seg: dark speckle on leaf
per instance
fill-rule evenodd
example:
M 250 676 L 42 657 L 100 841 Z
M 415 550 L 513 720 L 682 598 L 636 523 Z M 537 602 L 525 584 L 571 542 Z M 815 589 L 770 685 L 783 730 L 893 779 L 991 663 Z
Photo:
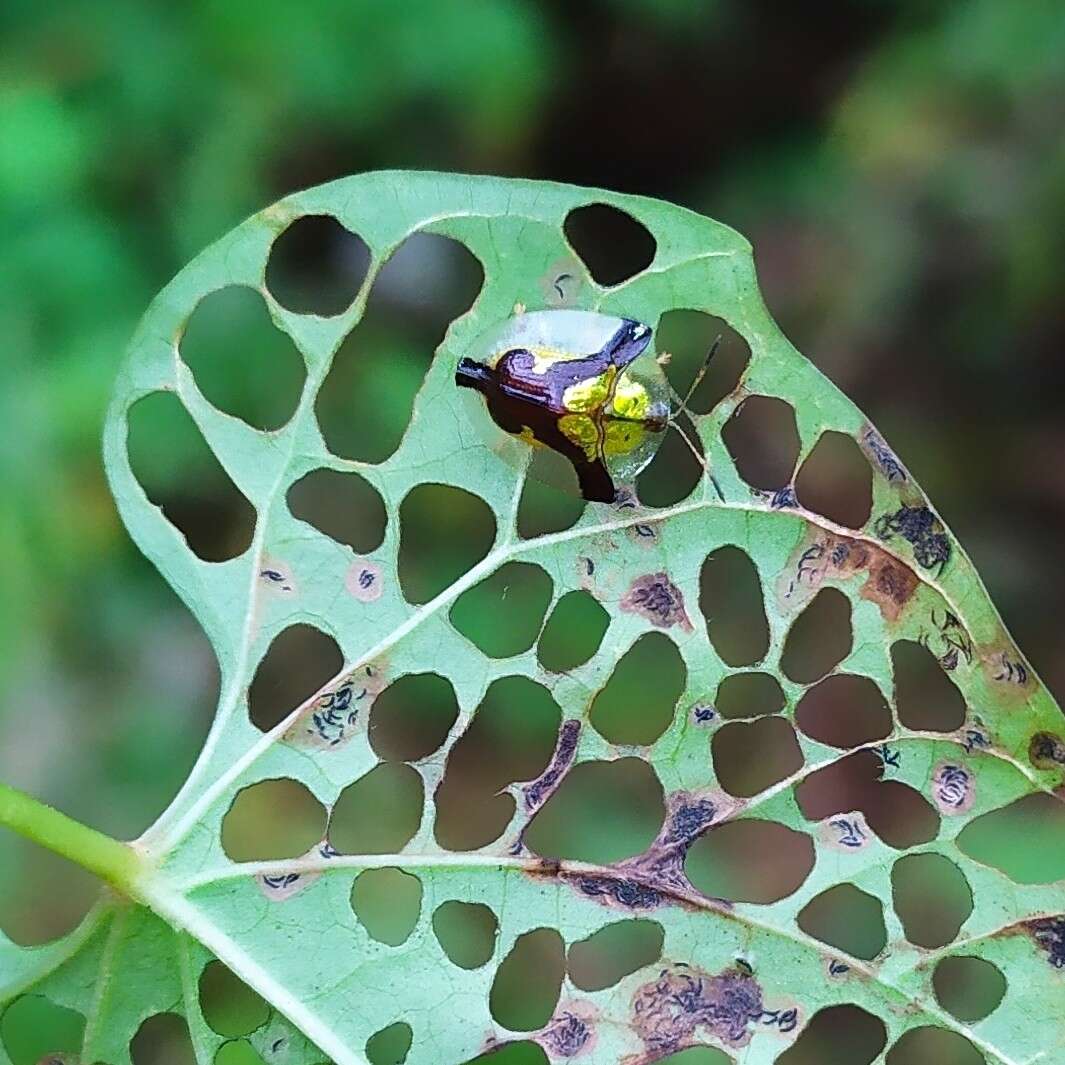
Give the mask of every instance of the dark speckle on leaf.
M 685 610 L 682 593 L 664 571 L 636 578 L 621 602 L 621 610 L 640 615 L 657 627 L 666 629 L 678 624 L 684 631 L 691 631 L 692 626 Z
M 633 1000 L 634 1026 L 648 1049 L 657 1052 L 669 1052 L 687 1045 L 699 1028 L 706 1028 L 720 1041 L 731 1046 L 744 1046 L 750 1039 L 750 1026 L 761 1021 L 764 1011 L 761 987 L 751 973 L 738 969 L 729 969 L 715 976 L 685 965 L 676 965 L 662 971 L 657 978 L 638 989 Z
M 1033 736 L 1029 746 L 1029 756 L 1035 768 L 1048 769 L 1065 766 L 1065 740 L 1049 732 L 1040 732 Z
M 862 436 L 862 441 L 886 478 L 890 482 L 904 482 L 908 480 L 905 470 L 895 454 L 880 435 L 870 427 Z
M 1008 653 L 1004 652 L 999 655 L 994 679 L 999 682 L 1014 684 L 1022 686 L 1026 685 L 1028 681 L 1028 670 L 1024 663 L 1017 658 L 1011 658 Z
M 591 1037 L 591 1032 L 586 1021 L 569 1011 L 564 1011 L 547 1026 L 540 1037 L 541 1041 L 552 1056 L 565 1058 L 575 1056 L 585 1048 Z
M 587 896 L 601 898 L 605 901 L 613 901 L 627 908 L 638 909 L 650 909 L 660 904 L 662 898 L 657 891 L 633 880 L 603 876 L 588 876 L 580 878 L 578 885 L 581 892 Z
M 1065 969 L 1065 915 L 1031 921 L 1027 923 L 1027 928 L 1038 945 L 1047 952 L 1049 964 L 1057 969 Z
M 705 798 L 680 805 L 674 812 L 664 839 L 665 843 L 681 843 L 690 844 L 714 819 L 716 808 L 712 802 Z
M 911 544 L 916 562 L 926 569 L 945 564 L 949 560 L 951 552 L 950 542 L 938 520 L 927 506 L 903 506 L 896 512 L 879 518 L 875 527 L 877 535 L 886 540 L 890 539 L 895 535 L 900 535 Z
M 538 809 L 554 791 L 573 762 L 581 729 L 581 722 L 575 719 L 569 719 L 562 724 L 554 754 L 548 767 L 540 777 L 525 787 L 523 794 L 526 809 L 532 811 Z

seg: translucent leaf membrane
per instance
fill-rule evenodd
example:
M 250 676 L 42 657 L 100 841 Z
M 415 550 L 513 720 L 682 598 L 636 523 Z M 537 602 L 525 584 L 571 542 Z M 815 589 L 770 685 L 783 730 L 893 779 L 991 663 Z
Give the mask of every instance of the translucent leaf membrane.
M 0 1062 L 33 1063 L 48 1054 L 119 1065 L 171 1035 L 201 1065 L 523 1062 L 868 1063 L 1065 1061 L 1060 1023 L 1065 930 L 1061 827 L 1065 732 L 1059 710 L 1002 627 L 968 559 L 887 442 L 780 334 L 759 298 L 749 245 L 729 228 L 657 201 L 555 185 L 420 173 L 354 176 L 283 200 L 222 238 L 173 281 L 134 336 L 107 421 L 104 453 L 119 512 L 137 543 L 194 612 L 216 652 L 223 682 L 215 725 L 186 786 L 140 843 L 155 859 L 131 906 L 106 896 L 78 930 L 31 951 L 0 938 Z M 585 502 L 556 487 L 573 468 L 536 455 L 517 433 L 486 440 L 482 396 L 458 393 L 455 367 L 522 314 L 562 309 L 633 319 L 669 339 L 673 413 L 706 463 L 684 468 L 662 446 L 655 483 L 624 484 L 614 503 Z M 236 288 L 264 301 L 270 326 L 302 359 L 306 376 L 292 409 L 272 408 L 174 357 L 211 293 Z M 269 680 L 272 647 L 293 630 L 316 636 Z M 719 331 L 722 343 L 683 417 L 677 407 Z

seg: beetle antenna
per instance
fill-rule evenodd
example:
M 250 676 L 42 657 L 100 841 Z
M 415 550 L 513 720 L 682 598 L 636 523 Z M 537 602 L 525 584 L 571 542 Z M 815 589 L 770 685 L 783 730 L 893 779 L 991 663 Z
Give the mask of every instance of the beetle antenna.
M 676 430 L 701 467 L 713 486 L 716 493 L 721 502 L 725 501 L 723 492 L 718 481 L 710 470 L 705 458 L 693 442 L 687 432 L 680 424 L 678 420 L 681 416 L 691 414 L 687 406 L 692 396 L 701 383 L 722 340 L 720 333 L 713 342 L 700 368 L 683 398 L 674 392 L 679 401 L 677 409 L 669 415 L 667 425 Z
M 681 399 L 676 415 L 678 416 L 682 413 L 690 413 L 687 406 L 709 369 L 711 362 L 719 347 L 723 337 L 720 333 L 713 342 L 701 366 L 683 398 Z
M 710 470 L 704 455 L 699 450 L 691 439 L 687 432 L 674 418 L 670 418 L 668 425 L 675 430 L 688 448 L 713 486 L 715 491 L 721 502 L 726 502 L 722 490 L 716 478 Z

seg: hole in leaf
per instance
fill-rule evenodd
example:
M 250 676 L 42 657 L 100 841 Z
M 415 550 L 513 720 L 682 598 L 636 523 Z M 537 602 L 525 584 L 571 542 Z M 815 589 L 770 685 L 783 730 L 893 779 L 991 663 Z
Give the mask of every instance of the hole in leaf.
M 807 934 L 856 958 L 872 960 L 882 951 L 888 942 L 881 901 L 851 884 L 840 884 L 828 889 L 814 897 L 800 912 L 797 919 L 800 928 Z
M 17 999 L 0 1012 L 0 1041 L 12 1065 L 36 1065 L 54 1055 L 78 1055 L 82 1049 L 86 1019 L 79 1013 L 55 1004 L 45 997 L 37 995 L 26 995 Z
M 832 763 L 812 773 L 795 786 L 795 796 L 803 816 L 812 821 L 819 821 L 836 814 L 862 809 L 871 791 L 879 784 L 882 768 L 876 754 L 869 750 L 862 750 Z
M 220 961 L 211 961 L 202 971 L 199 982 L 199 1000 L 204 1019 L 213 1031 L 221 1036 L 230 1037 L 247 1035 L 263 1026 L 270 1017 L 270 1006 Z
M 534 852 L 548 858 L 561 858 L 607 864 L 641 853 L 651 844 L 661 829 L 665 813 L 662 787 L 652 767 L 641 759 L 624 758 L 614 761 L 591 761 L 579 763 L 568 772 L 558 789 L 532 819 L 525 835 L 525 843 Z
M 688 498 L 700 483 L 705 471 L 704 465 L 695 455 L 680 433 L 685 434 L 689 442 L 702 457 L 704 452 L 701 440 L 687 415 L 681 415 L 673 426 L 665 431 L 658 449 L 650 463 L 638 476 L 636 482 L 638 499 L 646 506 L 656 508 L 670 507 Z
M 286 497 L 290 511 L 295 518 L 306 522 L 331 539 L 349 546 L 359 555 L 375 551 L 383 542 L 387 521 L 387 513 L 380 493 L 366 480 L 356 473 L 320 468 L 307 473 L 290 487 Z
M 567 530 L 576 524 L 585 510 L 586 502 L 581 495 L 573 466 L 562 456 L 548 448 L 534 448 L 520 498 L 516 518 L 516 527 L 520 538 L 529 539 L 542 535 Z
M 936 998 L 940 1005 L 959 1020 L 970 1024 L 981 1020 L 992 1013 L 1000 1004 L 1007 989 L 1007 981 L 1004 975 L 993 963 L 977 957 L 961 956 L 943 958 L 937 965 L 933 975 L 933 985 Z
M 902 849 L 931 841 L 938 834 L 940 818 L 929 802 L 913 788 L 900 781 L 881 781 L 882 764 L 874 751 L 863 750 L 816 771 L 796 786 L 795 795 L 803 815 L 810 820 L 822 820 L 834 815 L 858 810 L 863 813 L 870 829 L 885 843 L 897 849 Z
M 422 883 L 418 877 L 397 868 L 367 869 L 358 875 L 352 888 L 351 902 L 354 913 L 372 939 L 390 946 L 399 946 L 409 938 L 417 924 L 420 915 L 422 896 Z
M 815 858 L 814 844 L 810 836 L 773 821 L 743 819 L 712 828 L 692 844 L 685 863 L 685 871 L 694 886 L 706 896 L 737 902 L 770 904 L 791 895 L 801 887 L 813 869 Z
M 705 1046 L 693 1046 L 654 1060 L 654 1065 L 733 1065 L 733 1059 L 719 1049 Z
M 892 658 L 894 666 L 896 706 L 900 722 L 908 728 L 920 731 L 950 732 L 960 728 L 966 718 L 966 704 L 962 694 L 930 651 L 918 643 L 910 641 L 898 641 L 892 647 Z
M 434 932 L 442 948 L 450 961 L 461 968 L 471 970 L 486 964 L 494 954 L 499 921 L 493 911 L 486 905 L 452 900 L 442 903 L 434 913 L 432 922 Z
M 775 1065 L 824 1065 L 829 1062 L 850 1065 L 869 1065 L 883 1050 L 887 1041 L 887 1029 L 881 1019 L 859 1007 L 848 1004 L 823 1008 L 814 1015 L 804 1028 L 795 1043 L 776 1059 Z
M 688 408 L 698 414 L 706 414 L 722 399 L 735 389 L 750 359 L 750 350 L 746 340 L 721 318 L 699 311 L 681 309 L 668 311 L 661 316 L 655 335 L 655 345 L 658 352 L 667 352 L 671 357 L 664 367 L 667 378 L 680 397 L 685 396 L 715 342 L 720 338 L 716 350 L 703 378 L 688 402 Z
M 605 686 L 595 697 L 590 712 L 591 723 L 608 742 L 618 744 L 650 745 L 666 731 L 672 721 L 678 699 L 686 686 L 687 669 L 674 642 L 661 633 L 653 632 L 640 636 L 619 660 Z
M 853 437 L 842 432 L 826 431 L 821 435 L 813 449 L 801 466 L 795 482 L 796 495 L 801 506 L 841 525 L 855 529 L 861 529 L 868 521 L 872 507 L 872 469 Z
M 197 1059 L 185 1020 L 175 1013 L 161 1013 L 144 1020 L 130 1044 L 130 1054 L 134 1065 L 197 1065 Z
M 911 943 L 928 948 L 942 947 L 953 941 L 973 911 L 973 897 L 968 881 L 956 864 L 941 855 L 926 853 L 904 856 L 896 861 L 891 872 L 893 906 L 903 925 L 905 936 Z
M 484 280 L 480 264 L 464 245 L 448 237 L 419 232 L 407 238 L 385 263 L 374 281 L 363 318 L 340 346 L 318 396 L 316 409 L 322 433 L 329 449 L 338 456 L 368 463 L 382 463 L 396 451 L 411 420 L 415 398 L 450 323 L 471 308 Z
M 128 412 L 128 452 L 133 473 L 148 497 L 185 538 L 191 550 L 204 561 L 223 561 L 241 555 L 251 544 L 256 517 L 254 508 L 229 478 L 180 400 L 173 393 L 155 392 L 137 401 Z
M 452 606 L 449 617 L 455 628 L 491 658 L 504 658 L 519 654 L 529 649 L 537 639 L 553 593 L 553 581 L 540 566 L 527 563 L 508 562 L 486 579 L 462 593 Z
M 276 430 L 289 421 L 298 404 L 306 373 L 303 359 L 289 336 L 273 324 L 262 296 L 253 289 L 243 286 L 230 286 L 208 294 L 195 307 L 180 341 L 180 354 L 206 399 L 216 407 L 261 430 Z
M 757 719 L 749 723 L 733 722 L 723 725 L 713 736 L 711 746 L 713 761 L 719 783 L 729 794 L 739 797 L 750 797 L 758 794 L 801 769 L 804 761 L 793 727 L 785 718 L 771 716 Z
M 4 870 L 4 890 L 0 891 L 0 930 L 19 946 L 31 947 L 50 942 L 72 931 L 79 924 L 99 898 L 100 882 L 95 876 L 74 863 L 13 832 L 5 832 L 0 837 L 0 869 Z M 7 872 L 15 870 L 18 874 L 8 877 Z
M 599 285 L 612 286 L 620 284 L 650 266 L 655 256 L 656 242 L 649 230 L 631 215 L 609 204 L 597 203 L 576 208 L 568 213 L 564 223 L 564 230 L 567 241 L 588 268 L 590 274 Z
M 971 1042 L 959 1033 L 932 1026 L 927 1026 L 908 1030 L 900 1037 L 886 1055 L 886 1065 L 984 1065 L 986 1059 Z
M 537 1043 L 529 1041 L 519 1041 L 505 1044 L 490 1050 L 463 1064 L 466 1065 L 549 1065 L 549 1060 L 541 1047 Z
M 850 602 L 842 592 L 833 588 L 823 588 L 814 598 L 799 616 L 788 631 L 781 660 L 781 669 L 787 677 L 797 683 L 808 684 L 818 680 L 830 672 L 850 653 L 853 639 Z
M 723 679 L 718 688 L 715 701 L 715 708 L 721 716 L 727 719 L 752 718 L 776 713 L 784 708 L 786 701 L 783 691 L 777 679 L 769 674 L 758 672 L 732 674 Z
M 264 1060 L 246 1039 L 234 1039 L 223 1044 L 216 1053 L 213 1060 L 213 1065 L 265 1065 Z
M 330 317 L 343 313 L 355 299 L 366 276 L 371 258 L 369 249 L 363 240 L 329 215 L 308 215 L 295 220 L 273 242 L 266 268 L 266 286 L 277 302 L 292 312 Z
M 800 448 L 800 442 L 793 408 L 783 400 L 755 394 L 744 400 L 723 427 L 722 437 L 741 477 L 754 488 L 771 491 L 790 485 Z
M 565 672 L 581 665 L 590 660 L 598 650 L 609 626 L 611 616 L 588 591 L 574 590 L 562 596 L 554 608 L 540 637 L 536 655 L 544 669 L 554 672 Z
M 409 766 L 385 761 L 344 789 L 333 808 L 329 829 L 329 841 L 338 852 L 348 854 L 398 854 L 410 841 L 418 830 L 423 812 L 424 790 L 421 776 Z
M 940 825 L 940 817 L 932 805 L 913 787 L 898 781 L 883 781 L 872 790 L 862 808 L 869 826 L 885 844 L 900 850 L 930 842 L 937 837 Z
M 413 1041 L 413 1032 L 410 1025 L 402 1021 L 397 1021 L 371 1036 L 366 1045 L 366 1055 L 371 1065 L 404 1065 Z
M 407 674 L 392 683 L 377 696 L 371 708 L 369 723 L 369 738 L 372 749 L 383 759 L 402 761 L 417 761 L 430 755 L 441 747 L 458 717 L 458 705 L 451 683 L 436 673 Z
M 263 780 L 239 791 L 222 821 L 221 840 L 224 851 L 234 862 L 276 860 L 302 856 L 323 838 L 326 818 L 325 809 L 304 784 L 290 778 Z
M 427 602 L 446 589 L 486 556 L 494 541 L 496 529 L 493 513 L 482 499 L 464 490 L 439 484 L 422 484 L 413 488 L 404 499 L 400 507 L 399 580 L 404 597 L 411 603 L 420 604 Z
M 611 987 L 627 976 L 660 960 L 664 939 L 664 931 L 659 923 L 647 920 L 625 920 L 610 924 L 585 939 L 571 944 L 568 953 L 568 970 L 572 983 L 581 990 L 596 991 Z
M 1065 878 L 1065 804 L 1051 795 L 1040 793 L 1026 796 L 1014 802 L 976 818 L 961 831 L 956 840 L 958 848 L 970 858 L 999 870 L 1012 880 L 1022 884 L 1049 884 Z
M 282 722 L 287 716 L 340 672 L 343 666 L 343 655 L 335 639 L 309 624 L 296 624 L 285 629 L 274 638 L 257 668 L 248 692 L 249 715 L 253 723 L 264 732 L 268 732 Z
M 839 748 L 855 747 L 888 736 L 893 726 L 890 708 L 876 684 L 869 678 L 846 674 L 838 674 L 826 678 L 804 693 L 796 708 L 796 724 L 806 735 L 820 742 Z
M 497 971 L 490 993 L 490 1010 L 495 1022 L 512 1031 L 532 1031 L 545 1025 L 551 1017 L 557 1004 L 564 974 L 564 948 L 561 936 L 554 929 L 540 928 L 519 936 Z
M 515 812 L 514 798 L 502 791 L 510 782 L 531 780 L 544 771 L 554 751 L 561 721 L 561 711 L 545 687 L 523 677 L 506 677 L 493 682 L 474 715 L 471 725 L 450 751 L 444 779 L 435 796 L 437 811 L 435 835 L 440 845 L 451 850 L 471 850 L 488 844 L 503 832 Z
M 710 554 L 704 562 L 700 572 L 700 609 L 706 621 L 711 642 L 719 657 L 727 664 L 733 666 L 753 665 L 765 657 L 769 647 L 769 632 L 758 571 L 750 557 L 738 547 L 726 546 Z

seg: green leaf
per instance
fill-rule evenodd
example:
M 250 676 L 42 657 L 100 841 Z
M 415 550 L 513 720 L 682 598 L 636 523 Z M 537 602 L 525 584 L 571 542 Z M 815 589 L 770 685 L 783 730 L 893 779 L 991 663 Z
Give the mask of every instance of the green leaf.
M 195 259 L 154 301 L 132 340 L 106 425 L 105 460 L 116 502 L 131 535 L 198 619 L 217 653 L 223 685 L 215 723 L 189 781 L 135 848 L 145 861 L 127 900 L 109 890 L 79 930 L 43 948 L 0 945 L 0 1063 L 52 1052 L 121 1065 L 144 1019 L 163 1012 L 184 1017 L 198 1059 L 456 1065 L 503 1043 L 536 1042 L 554 1059 L 649 1062 L 699 1043 L 745 1062 L 818 1060 L 842 1030 L 866 1032 L 869 1060 L 894 1046 L 893 1060 L 934 1059 L 1065 1062 L 1065 896 L 1059 874 L 1027 859 L 1023 826 L 1037 823 L 1041 847 L 1061 847 L 1065 738 L 1059 709 L 1009 638 L 968 559 L 897 457 L 859 411 L 787 342 L 761 303 L 749 244 L 723 225 L 657 201 L 530 181 L 397 172 L 360 175 L 292 196 L 253 217 Z M 668 311 L 700 312 L 724 320 L 751 355 L 737 385 L 692 424 L 710 473 L 670 480 L 688 450 L 666 450 L 616 504 L 544 508 L 546 530 L 525 539 L 529 448 L 493 435 L 485 411 L 454 388 L 456 361 L 515 314 L 560 307 L 631 317 L 656 327 Z M 417 232 L 457 240 L 483 267 L 484 283 L 471 308 L 452 320 L 420 386 L 400 446 L 380 463 L 337 458 L 318 425 L 319 397 L 347 336 L 359 352 L 360 322 L 391 253 Z M 291 420 L 264 432 L 210 405 L 179 353 L 185 328 L 201 299 L 230 284 L 254 290 L 307 369 Z M 136 476 L 126 446 L 130 409 L 161 392 L 177 400 L 204 445 L 210 469 L 255 511 L 245 542 L 217 538 L 201 559 Z M 272 242 L 301 216 L 325 214 L 359 236 L 372 253 L 366 280 L 348 309 L 329 319 L 285 310 L 264 281 Z M 652 265 L 614 287 L 600 287 L 563 236 L 568 213 L 593 202 L 619 208 L 646 226 L 656 243 Z M 384 530 L 340 542 L 292 512 L 291 487 L 321 468 L 358 478 L 354 525 L 384 506 Z M 283 669 L 276 684 L 296 693 L 282 708 L 248 707 L 272 686 L 252 683 L 273 642 L 296 625 L 344 661 L 324 686 Z M 200 999 L 216 958 L 252 990 L 252 1031 Z M 838 477 L 818 474 L 821 442 L 856 459 L 858 514 L 836 506 Z M 408 675 L 420 676 L 413 729 L 428 745 L 391 733 L 398 695 L 373 700 Z M 958 1004 L 959 958 L 1001 974 L 1007 988 Z M 342 396 L 340 418 L 393 425 L 369 384 Z M 18 1011 L 59 1009 L 56 1047 L 26 1042 Z M 669 369 L 679 389 L 700 360 L 678 349 Z M 139 474 L 165 477 L 166 434 Z M 234 344 L 252 376 L 270 371 Z M 502 568 L 523 582 L 509 603 Z M 852 1004 L 850 1029 L 828 1011 Z M 407 272 L 431 296 L 434 277 Z

